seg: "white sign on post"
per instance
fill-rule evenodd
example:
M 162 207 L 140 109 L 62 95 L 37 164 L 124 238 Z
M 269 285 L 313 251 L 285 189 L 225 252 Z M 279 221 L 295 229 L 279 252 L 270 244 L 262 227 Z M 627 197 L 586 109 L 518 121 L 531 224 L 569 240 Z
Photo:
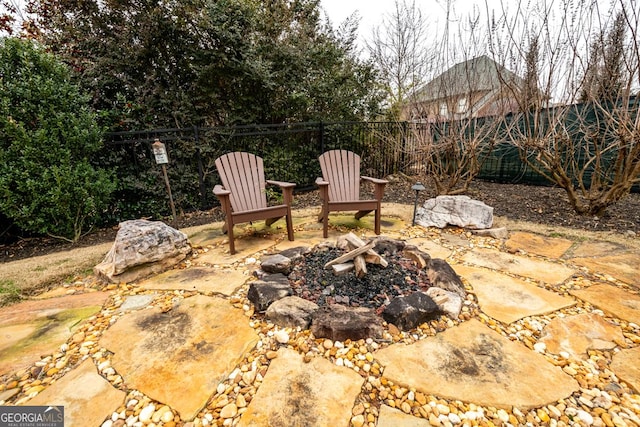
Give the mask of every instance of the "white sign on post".
M 154 143 L 152 145 L 153 152 L 155 157 L 155 160 L 157 164 L 168 164 L 168 158 L 167 153 L 165 148 L 165 144 L 161 143 L 157 138 Z

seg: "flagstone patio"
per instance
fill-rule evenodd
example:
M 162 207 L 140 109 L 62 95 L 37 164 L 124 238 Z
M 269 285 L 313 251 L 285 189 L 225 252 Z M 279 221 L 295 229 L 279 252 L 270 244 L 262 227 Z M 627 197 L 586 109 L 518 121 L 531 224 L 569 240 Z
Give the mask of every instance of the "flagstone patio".
M 453 229 L 438 231 L 408 226 L 411 217 L 383 215 L 383 234 L 407 240 L 435 258 L 446 259 L 463 280 L 469 293 L 460 319 L 439 318 L 405 333 L 388 325 L 381 340 L 338 341 L 316 339 L 307 331 L 277 327 L 253 312 L 246 296 L 248 284 L 263 255 L 294 247 L 332 241 L 345 230 L 355 230 L 360 236 L 372 236 L 372 222 L 341 215 L 330 218 L 333 229 L 328 239 L 323 239 L 313 214 L 296 221 L 296 242 L 284 240 L 282 230 L 248 227 L 238 231 L 237 254 L 231 257 L 219 223 L 199 229 L 189 237 L 197 249 L 194 256 L 177 268 L 136 283 L 113 285 L 103 292 L 26 302 L 0 309 L 0 377 L 0 404 L 40 405 L 65 404 L 65 425 L 114 427 L 119 425 L 194 426 L 213 425 L 395 426 L 460 425 L 550 425 L 570 425 L 571 420 L 588 425 L 638 426 L 640 402 L 640 298 L 634 288 L 638 270 L 633 251 L 606 243 L 585 242 L 514 231 L 506 241 L 466 235 Z M 30 347 L 30 343 L 51 340 L 46 347 Z M 78 316 L 67 316 L 63 310 L 81 310 Z

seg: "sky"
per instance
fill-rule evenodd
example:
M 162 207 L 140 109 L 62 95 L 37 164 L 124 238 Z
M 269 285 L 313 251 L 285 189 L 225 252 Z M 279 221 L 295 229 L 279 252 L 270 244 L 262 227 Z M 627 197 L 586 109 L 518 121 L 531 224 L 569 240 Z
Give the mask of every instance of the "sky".
M 360 18 L 359 33 L 359 39 L 361 43 L 370 38 L 373 29 L 381 24 L 384 16 L 393 14 L 396 0 L 320 0 L 321 7 L 332 22 L 335 28 L 355 11 Z M 445 22 L 447 5 L 447 0 L 415 0 L 416 7 L 421 10 L 424 18 L 431 24 L 443 27 Z M 451 14 L 454 20 L 471 13 L 474 9 L 484 11 L 486 7 L 484 3 L 490 8 L 500 8 L 500 0 L 450 0 Z

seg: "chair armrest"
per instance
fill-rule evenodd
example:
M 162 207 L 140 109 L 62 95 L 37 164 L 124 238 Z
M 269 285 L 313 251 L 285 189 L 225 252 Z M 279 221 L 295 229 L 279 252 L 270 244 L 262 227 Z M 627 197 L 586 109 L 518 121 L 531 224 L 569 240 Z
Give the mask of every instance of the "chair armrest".
M 360 176 L 361 180 L 367 181 L 372 183 L 375 185 L 374 190 L 374 196 L 376 200 L 381 201 L 384 195 L 384 191 L 385 187 L 388 182 L 387 180 L 380 179 L 364 176 Z
M 365 180 L 371 182 L 375 184 L 387 184 L 388 182 L 387 180 L 374 178 L 365 176 L 360 176 L 361 180 Z
M 329 184 L 329 182 L 324 180 L 323 178 L 319 177 L 318 177 L 315 182 L 317 186 L 328 186 Z
M 290 206 L 293 200 L 293 188 L 297 185 L 294 183 L 285 182 L 270 180 L 266 180 L 265 182 L 270 185 L 276 185 L 282 189 L 283 203 L 285 205 Z
M 225 190 L 221 185 L 218 185 L 214 186 L 213 192 L 216 196 L 220 197 L 221 196 L 227 196 L 231 194 L 231 192 L 227 190 Z
M 270 180 L 266 180 L 266 183 L 271 185 L 275 185 L 280 187 L 283 188 L 291 188 L 296 186 L 296 184 L 294 183 L 285 182 Z

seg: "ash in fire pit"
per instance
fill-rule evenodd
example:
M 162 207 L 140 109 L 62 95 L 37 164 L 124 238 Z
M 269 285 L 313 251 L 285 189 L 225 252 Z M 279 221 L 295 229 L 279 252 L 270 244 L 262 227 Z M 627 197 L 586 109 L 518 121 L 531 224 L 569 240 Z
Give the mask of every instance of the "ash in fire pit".
M 339 239 L 336 245 L 319 245 L 302 256 L 287 256 L 280 254 L 272 256 L 262 262 L 262 269 L 272 275 L 263 274 L 261 280 L 250 283 L 248 298 L 259 311 L 266 311 L 266 317 L 280 326 L 307 327 L 311 324 L 311 331 L 319 338 L 330 338 L 334 340 L 357 339 L 378 334 L 381 330 L 381 320 L 376 314 L 403 330 L 411 329 L 422 323 L 443 313 L 457 318 L 466 293 L 463 284 L 450 266 L 443 260 L 433 259 L 426 253 L 401 241 L 379 237 L 365 244 L 351 233 Z
M 336 276 L 332 269 L 324 268 L 325 264 L 342 255 L 344 251 L 335 247 L 330 247 L 314 251 L 302 258 L 294 267 L 292 272 L 289 276 L 294 295 L 316 303 L 320 306 L 337 303 L 353 307 L 363 307 L 372 308 L 380 313 L 392 299 L 418 291 L 425 291 L 430 287 L 427 271 L 418 269 L 413 261 L 402 257 L 398 253 L 384 256 L 389 266 L 369 265 L 367 274 L 358 278 L 354 272 Z

